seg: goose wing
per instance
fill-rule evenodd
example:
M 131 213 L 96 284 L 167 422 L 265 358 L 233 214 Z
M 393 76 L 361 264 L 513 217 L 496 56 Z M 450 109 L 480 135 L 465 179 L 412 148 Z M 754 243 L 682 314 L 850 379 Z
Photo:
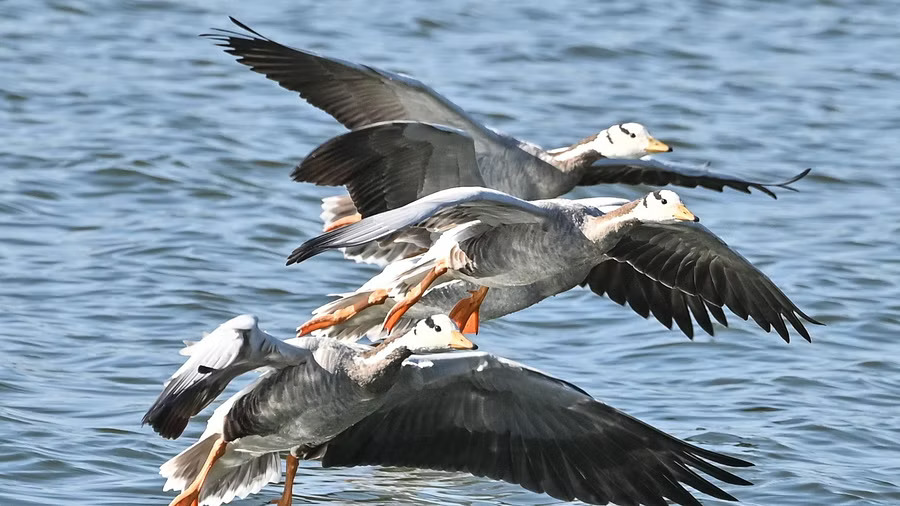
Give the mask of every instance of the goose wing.
M 808 342 L 811 338 L 802 321 L 820 324 L 801 310 L 763 273 L 706 228 L 698 223 L 682 222 L 677 224 L 647 223 L 639 225 L 621 238 L 606 254 L 609 259 L 596 265 L 584 282 L 598 295 L 607 295 L 618 304 L 628 303 L 634 311 L 646 317 L 651 313 L 668 328 L 675 322 L 687 336 L 693 337 L 692 316 L 707 333 L 714 334 L 709 314 L 722 324 L 728 326 L 722 308 L 727 306 L 733 313 L 746 320 L 750 317 L 768 333 L 773 327 L 786 342 L 790 339 L 785 320 Z
M 181 435 L 189 420 L 213 401 L 225 388 L 232 379 L 246 372 L 263 367 L 276 367 L 304 362 L 311 356 L 309 351 L 280 341 L 259 328 L 257 318 L 252 315 L 241 315 L 224 323 L 198 342 L 189 345 L 180 352 L 188 357 L 186 361 L 167 381 L 162 392 L 144 416 L 142 422 L 149 425 L 163 437 L 174 439 Z
M 484 186 L 484 182 L 478 170 L 473 139 L 464 131 L 451 127 L 411 121 L 390 121 L 365 126 L 338 136 L 319 146 L 298 165 L 291 176 L 297 181 L 332 186 L 346 186 L 359 213 L 364 217 L 400 207 L 432 193 L 449 188 L 469 186 Z
M 806 176 L 812 169 L 806 169 L 788 180 L 781 182 L 765 183 L 750 181 L 710 171 L 703 167 L 698 168 L 670 162 L 664 162 L 654 159 L 625 160 L 617 159 L 602 159 L 593 163 L 578 183 L 582 186 L 617 183 L 634 185 L 641 184 L 660 186 L 673 185 L 692 188 L 699 186 L 721 192 L 726 186 L 749 194 L 753 188 L 774 198 L 778 198 L 773 190 L 777 188 L 795 191 L 790 185 Z
M 446 226 L 478 220 L 489 226 L 519 223 L 540 223 L 554 216 L 546 209 L 499 191 L 476 187 L 449 188 L 429 195 L 402 207 L 368 217 L 357 222 L 325 233 L 307 241 L 292 252 L 287 261 L 288 265 L 301 262 L 326 250 L 358 246 L 377 240 L 409 227 L 422 226 L 429 230 L 436 230 Z
M 323 466 L 388 465 L 461 471 L 502 480 L 567 501 L 576 499 L 595 504 L 665 504 L 664 497 L 679 504 L 700 505 L 682 484 L 723 500 L 736 499 L 698 474 L 698 470 L 726 483 L 744 485 L 750 483 L 715 465 L 750 466 L 748 462 L 691 445 L 596 400 L 576 386 L 514 362 L 488 354 L 477 352 L 413 357 L 404 364 L 398 383 L 392 388 L 382 408 L 328 442 L 322 458 Z
M 234 18 L 230 18 L 233 23 L 248 33 L 217 29 L 214 33 L 202 35 L 218 42 L 229 53 L 237 57 L 239 62 L 262 74 L 287 89 L 295 92 L 312 105 L 328 113 L 348 128 L 353 129 L 377 122 L 410 119 L 448 125 L 465 130 L 476 137 L 494 139 L 496 135 L 471 117 L 459 107 L 423 83 L 413 78 L 379 69 L 284 46 L 261 35 Z

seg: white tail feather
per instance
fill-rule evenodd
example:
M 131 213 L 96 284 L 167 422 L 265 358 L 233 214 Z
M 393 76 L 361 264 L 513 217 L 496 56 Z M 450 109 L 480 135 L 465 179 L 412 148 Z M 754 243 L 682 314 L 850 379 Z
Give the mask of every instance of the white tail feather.
M 193 481 L 200 471 L 219 436 L 218 434 L 212 434 L 202 439 L 163 464 L 160 468 L 160 474 L 167 479 L 163 491 L 172 490 L 182 491 Z
M 324 227 L 328 227 L 338 220 L 357 214 L 357 210 L 349 195 L 342 195 L 323 198 L 321 206 L 323 210 L 319 217 L 322 219 Z
M 201 492 L 200 499 L 200 505 L 215 506 L 230 502 L 236 498 L 242 499 L 258 492 L 269 483 L 278 483 L 282 477 L 281 462 L 279 453 L 275 452 L 249 458 L 239 465 L 226 466 L 217 464 L 212 470 Z
M 281 481 L 281 461 L 278 453 L 258 455 L 227 450 L 225 454 L 212 468 L 201 491 L 200 505 L 216 506 L 259 492 L 266 484 Z M 160 474 L 167 479 L 163 489 L 168 490 L 182 491 L 191 484 L 199 473 L 220 434 L 214 433 L 208 435 L 165 463 L 160 468 Z

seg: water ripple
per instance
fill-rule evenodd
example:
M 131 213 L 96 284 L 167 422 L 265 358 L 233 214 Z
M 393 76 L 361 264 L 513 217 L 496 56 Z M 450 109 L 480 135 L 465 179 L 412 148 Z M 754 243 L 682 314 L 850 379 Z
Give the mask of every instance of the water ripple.
M 330 293 L 352 290 L 376 271 L 329 254 L 292 268 L 282 264 L 292 248 L 318 232 L 319 199 L 340 191 L 292 183 L 288 173 L 312 148 L 344 130 L 323 113 L 241 66 L 196 34 L 226 24 L 229 13 L 292 45 L 413 74 L 487 122 L 520 137 L 555 146 L 567 144 L 618 121 L 640 121 L 676 148 L 673 159 L 709 163 L 716 170 L 773 180 L 811 166 L 814 172 L 776 201 L 757 195 L 684 190 L 680 192 L 704 223 L 764 270 L 802 308 L 828 326 L 812 328 L 813 343 L 784 341 L 734 317 L 712 337 L 699 334 L 693 341 L 580 288 L 483 327 L 479 345 L 573 381 L 605 401 L 676 435 L 757 464 L 740 473 L 755 485 L 730 490 L 745 504 L 900 504 L 896 442 L 900 437 L 899 263 L 895 238 L 900 232 L 891 132 L 898 129 L 898 64 L 893 3 L 875 1 L 859 7 L 821 0 L 782 2 L 620 2 L 504 5 L 352 2 L 338 15 L 331 5 L 273 2 L 265 8 L 165 1 L 109 2 L 10 1 L 0 4 L 0 73 L 17 78 L 0 86 L 0 106 L 9 124 L 0 154 L 6 177 L 0 183 L 0 307 L 4 307 L 0 412 L 0 504 L 158 504 L 168 502 L 157 467 L 200 433 L 204 416 L 181 441 L 161 440 L 139 423 L 142 414 L 181 359 L 177 349 L 234 314 L 255 311 L 269 331 L 286 337 Z M 294 501 L 301 503 L 484 504 L 556 504 L 548 497 L 468 475 L 392 468 L 324 469 L 304 462 Z M 647 188 L 578 189 L 573 196 L 608 194 L 635 197 Z M 280 493 L 271 487 L 243 504 L 261 504 Z

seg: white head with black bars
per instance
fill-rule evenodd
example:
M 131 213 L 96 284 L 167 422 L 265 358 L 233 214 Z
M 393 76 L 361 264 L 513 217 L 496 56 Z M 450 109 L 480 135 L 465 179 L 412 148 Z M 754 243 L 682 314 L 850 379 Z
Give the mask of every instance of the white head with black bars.
M 396 341 L 413 353 L 420 354 L 441 352 L 455 350 L 474 350 L 478 347 L 464 336 L 453 321 L 446 314 L 437 314 L 419 321 L 413 329 Z
M 680 198 L 675 192 L 668 190 L 658 190 L 648 194 L 637 202 L 630 214 L 642 221 L 647 222 L 683 221 L 696 222 L 700 220 L 682 203 Z
M 597 151 L 606 158 L 636 159 L 652 153 L 671 152 L 672 148 L 666 144 L 652 137 L 646 127 L 639 123 L 630 122 L 614 125 L 599 133 L 594 142 L 597 146 Z

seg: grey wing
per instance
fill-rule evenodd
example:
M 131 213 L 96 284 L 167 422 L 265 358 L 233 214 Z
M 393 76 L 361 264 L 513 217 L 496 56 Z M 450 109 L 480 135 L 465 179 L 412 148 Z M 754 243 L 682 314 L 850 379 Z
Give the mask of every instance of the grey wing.
M 643 160 L 602 159 L 593 163 L 582 177 L 578 184 L 582 186 L 617 183 L 634 185 L 641 184 L 657 186 L 673 185 L 692 188 L 699 186 L 721 192 L 725 186 L 747 193 L 752 189 L 758 190 L 772 197 L 778 198 L 772 189 L 779 188 L 792 191 L 798 191 L 789 186 L 807 175 L 811 169 L 807 169 L 787 180 L 782 182 L 765 183 L 750 181 L 727 175 L 715 173 L 705 169 L 651 159 Z
M 401 376 L 382 408 L 328 442 L 322 460 L 323 466 L 388 465 L 461 471 L 510 482 L 566 501 L 576 499 L 595 504 L 665 504 L 664 497 L 680 504 L 700 504 L 681 484 L 718 498 L 736 500 L 730 495 L 697 473 L 696 469 L 727 483 L 742 485 L 750 483 L 716 465 L 744 467 L 751 463 L 691 445 L 598 401 L 574 385 L 501 358 L 478 352 L 416 357 L 404 364 Z
M 232 22 L 250 34 L 225 30 L 203 35 L 217 41 L 227 52 L 236 56 L 239 62 L 264 75 L 288 90 L 294 91 L 312 105 L 327 112 L 349 129 L 354 129 L 377 122 L 396 120 L 417 120 L 453 126 L 467 131 L 473 135 L 485 138 L 495 138 L 495 134 L 473 119 L 459 107 L 416 79 L 379 69 L 284 46 L 261 35 L 235 19 L 230 17 Z
M 307 241 L 292 252 L 287 261 L 287 265 L 300 262 L 327 250 L 358 246 L 377 240 L 409 227 L 415 226 L 436 227 L 479 220 L 490 226 L 517 223 L 538 223 L 554 216 L 543 208 L 499 191 L 476 187 L 450 188 L 430 195 L 402 207 L 365 218 L 355 223 L 327 232 Z
M 163 437 L 174 439 L 181 435 L 189 420 L 213 401 L 235 377 L 257 368 L 304 361 L 309 355 L 307 350 L 285 344 L 260 329 L 257 318 L 251 315 L 242 315 L 224 323 L 200 341 L 185 348 L 181 353 L 188 356 L 187 360 L 167 381 L 162 392 L 144 416 L 142 422 L 149 425 Z
M 673 320 L 687 336 L 693 337 L 691 315 L 707 333 L 713 334 L 709 313 L 722 324 L 728 326 L 722 308 L 726 306 L 745 321 L 750 317 L 768 333 L 773 327 L 786 342 L 790 339 L 785 320 L 806 340 L 812 339 L 800 318 L 814 324 L 820 324 L 802 311 L 763 273 L 699 223 L 647 224 L 638 225 L 627 234 L 606 254 L 610 259 L 596 265 L 585 281 L 595 293 L 608 296 L 618 304 L 628 303 L 634 311 L 646 318 L 651 312 L 664 325 L 671 329 Z
M 368 125 L 336 137 L 319 146 L 302 161 L 292 174 L 295 181 L 315 183 L 319 185 L 346 186 L 359 213 L 364 217 L 400 207 L 432 193 L 449 188 L 468 186 L 485 186 L 476 163 L 474 140 L 465 132 L 455 128 L 411 121 L 392 121 Z
M 292 421 L 296 422 L 297 417 L 312 406 L 321 414 L 324 408 L 322 399 L 341 398 L 350 383 L 350 379 L 338 380 L 314 358 L 300 363 L 288 365 L 263 376 L 234 401 L 223 421 L 222 434 L 228 441 L 251 435 L 273 435 L 277 438 L 280 430 Z

